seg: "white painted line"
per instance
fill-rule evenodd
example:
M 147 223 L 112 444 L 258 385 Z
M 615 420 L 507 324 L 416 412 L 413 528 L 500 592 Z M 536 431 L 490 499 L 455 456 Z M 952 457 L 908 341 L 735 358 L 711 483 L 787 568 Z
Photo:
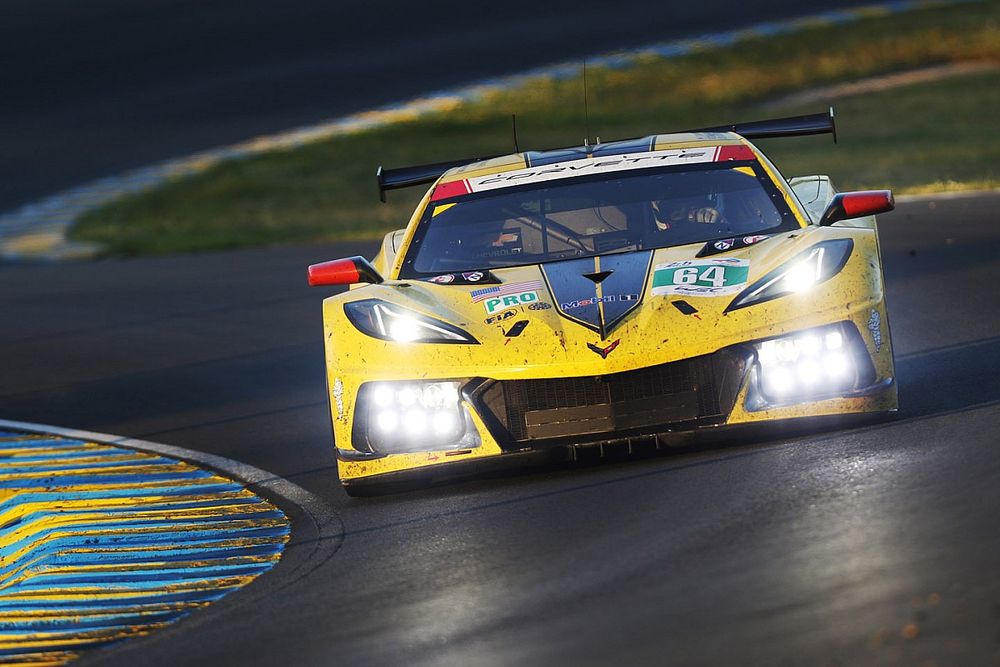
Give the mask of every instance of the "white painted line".
M 996 189 L 985 189 L 961 191 L 957 191 L 903 195 L 893 197 L 897 203 L 908 203 L 929 201 L 971 198 L 1000 195 L 1000 188 Z
M 959 62 L 870 77 L 864 79 L 814 88 L 782 97 L 768 102 L 759 108 L 763 111 L 785 107 L 819 103 L 828 104 L 845 97 L 881 92 L 895 88 L 960 76 L 990 72 L 1000 70 L 1000 63 L 988 62 Z

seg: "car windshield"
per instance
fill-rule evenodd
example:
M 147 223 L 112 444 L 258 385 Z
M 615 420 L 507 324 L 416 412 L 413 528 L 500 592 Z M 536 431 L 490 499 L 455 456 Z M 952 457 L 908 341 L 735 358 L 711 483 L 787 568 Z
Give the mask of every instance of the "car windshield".
M 620 172 L 615 178 L 597 177 L 564 179 L 459 196 L 429 203 L 403 264 L 401 277 L 418 277 L 436 274 L 516 266 L 634 250 L 667 247 L 795 229 L 800 226 L 781 195 L 757 162 L 716 164 Z

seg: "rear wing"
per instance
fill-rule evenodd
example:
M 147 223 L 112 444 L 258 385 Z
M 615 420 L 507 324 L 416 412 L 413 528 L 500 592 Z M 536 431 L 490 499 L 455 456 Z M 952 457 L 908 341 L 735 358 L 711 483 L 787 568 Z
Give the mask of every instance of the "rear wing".
M 827 112 L 784 118 L 758 121 L 691 130 L 685 130 L 681 132 L 732 132 L 738 134 L 747 139 L 758 139 L 825 134 L 831 134 L 835 143 L 837 142 L 834 110 L 831 105 Z
M 832 106 L 827 112 L 703 128 L 676 131 L 671 133 L 733 132 L 747 139 L 757 139 L 824 134 L 831 134 L 835 143 L 837 140 L 834 111 Z M 501 156 L 496 155 L 392 169 L 387 169 L 380 165 L 376 174 L 381 202 L 386 202 L 385 192 L 391 190 L 432 183 L 450 169 Z
M 385 192 L 391 190 L 435 182 L 434 181 L 447 171 L 453 168 L 467 165 L 479 161 L 491 159 L 500 155 L 478 157 L 452 161 L 392 169 L 386 169 L 380 165 L 377 170 L 376 176 L 378 182 L 380 201 L 386 202 Z

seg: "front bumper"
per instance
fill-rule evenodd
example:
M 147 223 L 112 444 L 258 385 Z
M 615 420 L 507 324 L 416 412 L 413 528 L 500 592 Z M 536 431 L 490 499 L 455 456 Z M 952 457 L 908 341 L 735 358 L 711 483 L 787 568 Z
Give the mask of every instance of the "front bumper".
M 888 335 L 878 337 L 869 330 L 872 319 L 886 319 L 881 303 L 873 316 L 864 311 L 840 324 L 852 332 L 866 366 L 849 390 L 830 395 L 819 394 L 806 401 L 761 401 L 760 367 L 754 342 L 732 345 L 711 354 L 603 376 L 504 380 L 476 378 L 464 384 L 463 401 L 482 440 L 475 448 L 382 455 L 363 446 L 337 447 L 340 475 L 342 482 L 380 479 L 406 471 L 475 460 L 556 449 L 623 444 L 653 440 L 657 445 L 678 433 L 718 431 L 721 427 L 813 417 L 888 412 L 898 407 L 891 348 Z

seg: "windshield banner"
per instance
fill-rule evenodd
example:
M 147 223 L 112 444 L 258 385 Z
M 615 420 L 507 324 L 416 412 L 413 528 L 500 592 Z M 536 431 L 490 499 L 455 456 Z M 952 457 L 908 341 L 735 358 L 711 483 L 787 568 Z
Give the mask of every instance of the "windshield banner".
M 573 177 L 676 165 L 704 163 L 729 160 L 751 160 L 756 158 L 749 146 L 739 145 L 713 146 L 644 152 L 570 160 L 563 163 L 550 164 L 439 184 L 431 197 L 432 201 L 470 193 L 510 187 L 518 185 L 564 179 Z

